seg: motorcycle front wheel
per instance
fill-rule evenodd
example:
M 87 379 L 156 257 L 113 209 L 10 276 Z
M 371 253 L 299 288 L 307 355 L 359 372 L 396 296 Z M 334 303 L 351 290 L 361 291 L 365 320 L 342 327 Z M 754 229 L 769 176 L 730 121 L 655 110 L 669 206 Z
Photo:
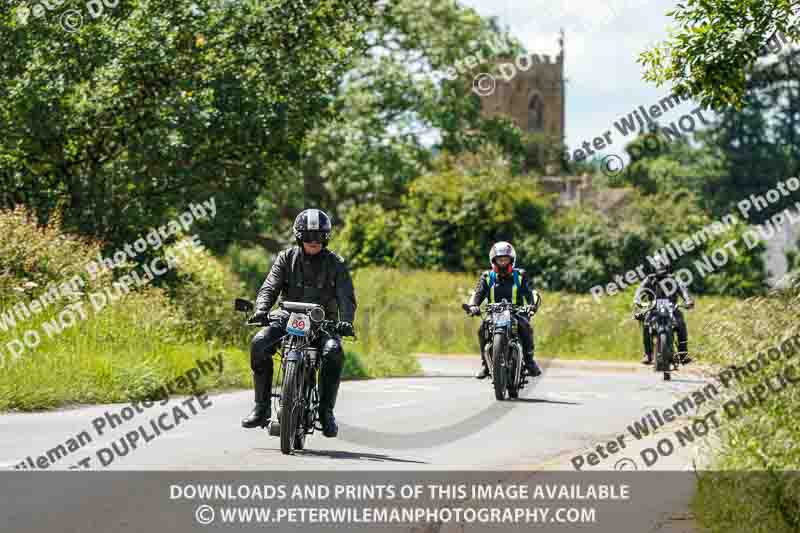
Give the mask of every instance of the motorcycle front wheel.
M 671 381 L 672 355 L 672 340 L 667 332 L 663 332 L 658 335 L 657 344 L 657 368 L 660 368 L 663 372 L 663 381 Z
M 501 401 L 505 400 L 506 387 L 507 383 L 507 376 L 505 362 L 507 345 L 505 335 L 501 334 L 495 334 L 492 350 L 493 366 L 493 381 L 495 396 L 497 400 Z
M 280 429 L 280 434 L 281 450 L 283 454 L 291 454 L 297 443 L 297 430 L 301 414 L 302 405 L 297 361 L 287 361 L 285 371 L 281 399 L 282 419 Z

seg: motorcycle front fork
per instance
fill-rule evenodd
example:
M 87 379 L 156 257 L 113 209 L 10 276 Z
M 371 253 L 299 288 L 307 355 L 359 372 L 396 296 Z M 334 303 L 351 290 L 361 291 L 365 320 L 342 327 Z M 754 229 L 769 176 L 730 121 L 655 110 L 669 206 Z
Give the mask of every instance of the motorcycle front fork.
M 515 351 L 517 360 L 516 369 L 516 383 L 524 384 L 522 373 L 523 360 L 522 351 L 522 345 L 516 342 L 509 347 L 509 349 Z M 484 345 L 484 361 L 489 369 L 490 373 L 493 378 L 493 361 L 492 346 L 489 342 Z

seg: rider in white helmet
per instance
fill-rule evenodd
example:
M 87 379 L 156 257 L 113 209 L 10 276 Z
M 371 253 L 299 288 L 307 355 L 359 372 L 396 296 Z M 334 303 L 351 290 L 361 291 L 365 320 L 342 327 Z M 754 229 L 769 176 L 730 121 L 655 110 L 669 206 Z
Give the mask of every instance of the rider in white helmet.
M 476 316 L 480 314 L 480 305 L 486 299 L 490 303 L 500 302 L 504 299 L 516 305 L 532 304 L 538 306 L 540 299 L 533 289 L 529 278 L 525 270 L 515 268 L 516 254 L 512 245 L 504 241 L 494 243 L 489 254 L 491 269 L 483 273 L 480 278 L 470 301 L 470 313 Z M 518 312 L 515 316 L 518 323 L 518 331 L 523 349 L 525 370 L 533 377 L 539 376 L 541 371 L 533 357 L 534 345 L 532 328 L 528 316 Z M 481 323 L 478 333 L 481 355 L 482 367 L 474 377 L 480 379 L 487 378 L 489 372 L 484 353 L 484 347 L 486 343 L 486 320 Z

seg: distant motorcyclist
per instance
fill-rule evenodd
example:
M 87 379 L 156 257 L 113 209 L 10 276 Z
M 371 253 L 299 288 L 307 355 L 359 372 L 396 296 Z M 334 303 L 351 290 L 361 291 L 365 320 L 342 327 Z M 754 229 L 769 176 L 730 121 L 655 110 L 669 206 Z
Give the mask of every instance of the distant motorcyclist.
M 270 310 L 278 300 L 319 304 L 325 308 L 326 319 L 343 321 L 340 335 L 353 336 L 353 323 L 357 305 L 351 276 L 343 258 L 326 249 L 332 229 L 331 218 L 319 209 L 306 209 L 297 216 L 293 228 L 296 245 L 279 253 L 256 298 L 254 320 L 270 323 L 255 335 L 251 343 L 251 368 L 253 372 L 255 392 L 255 407 L 249 416 L 241 421 L 244 428 L 264 427 L 271 418 L 271 388 L 273 372 L 272 357 L 276 352 L 281 339 L 286 333 L 288 313 L 281 311 L 270 314 Z M 336 437 L 338 430 L 333 411 L 336 402 L 344 360 L 341 337 L 323 335 L 319 342 L 322 349 L 323 359 L 320 375 L 319 415 L 325 437 Z
M 522 305 L 526 302 L 537 306 L 540 298 L 536 298 L 529 278 L 525 270 L 515 268 L 516 254 L 512 244 L 502 241 L 494 244 L 489 253 L 491 269 L 482 274 L 469 302 L 470 314 L 477 316 L 480 314 L 480 305 L 486 298 L 490 304 L 500 302 L 504 299 L 515 305 Z M 528 316 L 521 313 L 515 313 L 519 336 L 522 344 L 525 370 L 533 377 L 541 376 L 541 370 L 533 357 L 534 346 L 533 331 Z M 487 320 L 483 319 L 479 328 L 478 335 L 481 352 L 481 368 L 474 376 L 478 379 L 484 379 L 490 374 L 484 350 L 486 344 Z
M 679 349 L 676 354 L 682 364 L 689 364 L 692 360 L 688 354 L 688 332 L 684 316 L 677 306 L 679 296 L 683 299 L 687 308 L 694 308 L 694 303 L 685 286 L 672 275 L 669 261 L 657 255 L 654 259 L 655 266 L 652 273 L 647 276 L 641 283 L 634 296 L 634 303 L 638 305 L 643 295 L 648 294 L 651 299 L 669 299 L 675 306 L 674 317 L 675 315 Z M 649 310 L 645 309 L 634 314 L 634 318 L 642 322 L 644 353 L 642 364 L 649 365 L 653 363 L 653 353 L 652 339 L 644 325 Z

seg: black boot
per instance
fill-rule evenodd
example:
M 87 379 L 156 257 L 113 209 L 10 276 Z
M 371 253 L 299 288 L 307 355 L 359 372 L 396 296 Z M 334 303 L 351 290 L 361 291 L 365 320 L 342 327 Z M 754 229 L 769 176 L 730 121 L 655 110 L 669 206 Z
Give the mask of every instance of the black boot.
M 536 377 L 540 376 L 542 372 L 538 365 L 533 358 L 533 354 L 529 352 L 524 355 L 524 366 L 528 374 L 532 377 Z
M 652 354 L 649 354 L 645 353 L 641 361 L 641 364 L 648 365 L 652 365 L 653 363 L 653 359 Z
M 686 365 L 692 362 L 692 360 L 688 354 L 688 339 L 682 341 L 679 334 L 678 351 L 676 354 L 676 358 L 682 365 Z
M 324 361 L 320 377 L 320 392 L 319 415 L 324 437 L 332 438 L 338 436 L 338 427 L 333 412 L 338 394 L 340 382 L 341 366 L 337 367 L 332 361 Z
M 246 428 L 267 427 L 271 417 L 271 392 L 269 385 L 272 377 L 265 374 L 258 374 L 254 373 L 255 406 L 250 415 L 242 420 L 242 427 Z
M 338 434 L 338 426 L 336 422 L 335 417 L 332 410 L 326 410 L 323 414 L 322 410 L 320 416 L 320 420 L 323 430 L 323 436 L 330 438 L 335 438 Z
M 271 416 L 269 403 L 256 403 L 254 408 L 250 414 L 242 420 L 242 427 L 247 428 L 266 427 L 268 424 Z

